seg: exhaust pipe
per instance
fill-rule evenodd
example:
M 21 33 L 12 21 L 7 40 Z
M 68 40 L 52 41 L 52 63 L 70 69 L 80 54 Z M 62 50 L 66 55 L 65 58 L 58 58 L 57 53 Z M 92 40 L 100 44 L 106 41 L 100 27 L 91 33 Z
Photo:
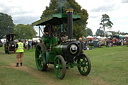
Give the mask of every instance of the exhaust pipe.
M 68 39 L 70 39 L 71 40 L 73 36 L 73 20 L 72 16 L 73 12 L 73 9 L 68 9 L 67 12 L 67 20 L 68 32 Z

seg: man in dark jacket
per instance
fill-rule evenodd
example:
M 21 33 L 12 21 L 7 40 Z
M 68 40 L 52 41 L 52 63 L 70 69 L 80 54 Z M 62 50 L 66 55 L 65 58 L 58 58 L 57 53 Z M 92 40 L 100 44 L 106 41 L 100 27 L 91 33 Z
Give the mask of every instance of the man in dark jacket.
M 78 44 L 80 48 L 81 53 L 85 52 L 84 51 L 84 41 L 83 43 L 82 38 L 79 38 Z

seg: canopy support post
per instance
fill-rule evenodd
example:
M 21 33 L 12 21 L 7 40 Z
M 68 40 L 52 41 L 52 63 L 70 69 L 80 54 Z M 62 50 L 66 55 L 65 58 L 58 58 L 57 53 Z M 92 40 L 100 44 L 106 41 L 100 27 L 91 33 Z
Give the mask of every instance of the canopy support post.
M 39 27 L 39 39 L 40 37 L 40 25 Z

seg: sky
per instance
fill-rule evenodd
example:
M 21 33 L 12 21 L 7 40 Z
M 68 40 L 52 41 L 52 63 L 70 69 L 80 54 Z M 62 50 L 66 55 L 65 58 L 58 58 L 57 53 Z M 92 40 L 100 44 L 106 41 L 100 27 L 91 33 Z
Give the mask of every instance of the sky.
M 83 8 L 81 9 L 86 9 L 89 15 L 88 23 L 87 27 L 91 29 L 92 29 L 94 35 L 96 31 L 100 26 L 99 24 L 102 16 L 102 14 L 108 14 L 110 18 L 110 19 L 113 23 L 114 24 L 112 28 L 110 29 L 105 30 L 108 31 L 113 31 L 128 32 L 128 10 L 127 12 L 128 6 L 128 0 L 74 0 Z M 30 24 L 40 19 L 41 13 L 42 15 L 43 10 L 45 10 L 46 6 L 49 6 L 50 0 L 1 0 L 0 3 L 0 12 L 5 13 L 12 16 L 12 17 L 14 24 Z M 36 30 L 37 31 L 38 31 L 37 27 Z

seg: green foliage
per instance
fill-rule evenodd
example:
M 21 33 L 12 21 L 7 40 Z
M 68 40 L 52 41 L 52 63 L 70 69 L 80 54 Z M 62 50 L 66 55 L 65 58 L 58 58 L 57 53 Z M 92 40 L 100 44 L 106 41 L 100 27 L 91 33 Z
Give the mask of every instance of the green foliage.
M 67 9 L 72 8 L 73 9 L 73 13 L 75 14 L 79 14 L 81 16 L 81 20 L 77 21 L 73 23 L 73 36 L 74 38 L 78 38 L 82 36 L 83 35 L 84 35 L 87 22 L 88 16 L 87 10 L 81 8 L 81 6 L 74 0 L 61 0 L 63 1 L 57 0 L 51 0 L 50 4 L 46 8 L 43 12 L 41 16 L 41 18 L 43 18 L 49 15 L 57 13 L 61 13 L 60 5 L 61 7 L 62 5 L 62 13 L 66 13 Z M 56 29 L 60 29 L 60 26 L 59 26 L 57 27 L 56 28 Z
M 118 32 L 112 31 L 108 31 L 113 34 L 111 35 L 113 36 L 119 34 Z
M 119 34 L 124 35 L 128 35 L 128 33 L 126 32 L 122 32 Z
M 14 24 L 11 16 L 7 14 L 1 13 L 0 14 L 0 39 L 7 34 L 12 33 L 13 33 L 13 30 Z
M 101 24 L 102 26 L 102 27 L 104 30 L 105 32 L 105 27 L 110 28 L 111 28 L 113 24 L 110 20 L 110 19 L 109 15 L 105 14 L 102 15 L 100 26 Z
M 96 34 L 96 36 L 104 36 L 104 31 L 100 29 L 97 29 Z
M 17 35 L 17 38 L 24 39 L 30 39 L 36 36 L 36 32 L 32 26 L 30 25 L 18 24 L 19 25 L 15 25 L 14 30 L 14 31 Z
M 93 34 L 92 30 L 89 28 L 88 29 L 87 27 L 86 32 L 84 36 L 88 37 L 86 36 L 92 36 Z
M 115 35 L 128 35 L 128 33 L 126 32 L 121 32 L 117 31 L 119 32 L 114 31 L 110 31 L 108 32 L 112 33 L 113 37 Z

